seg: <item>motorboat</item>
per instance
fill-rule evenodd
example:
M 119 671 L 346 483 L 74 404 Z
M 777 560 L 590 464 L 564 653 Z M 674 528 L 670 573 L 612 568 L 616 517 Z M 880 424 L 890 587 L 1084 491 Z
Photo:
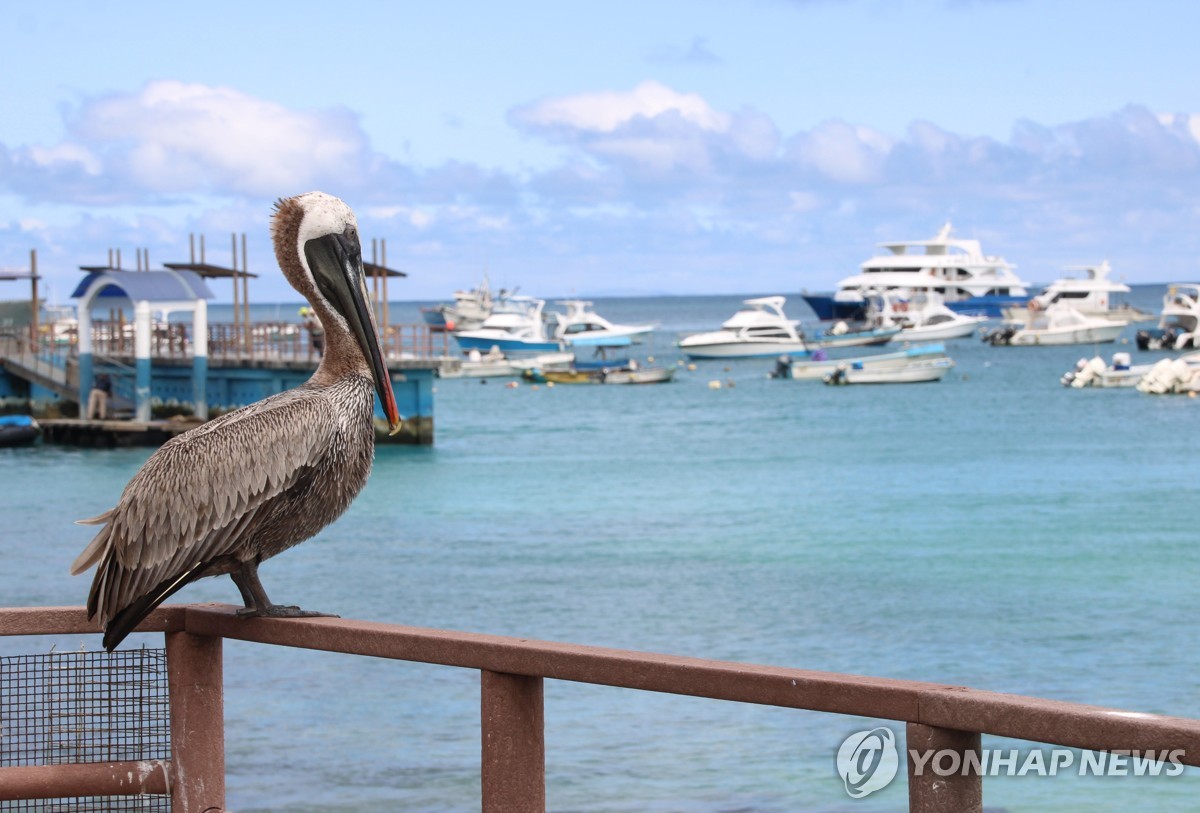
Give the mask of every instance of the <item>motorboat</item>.
M 1170 285 L 1164 297 L 1162 309 L 1156 331 L 1140 330 L 1136 336 L 1137 347 L 1142 350 L 1163 350 L 1200 349 L 1200 284 L 1190 283 L 1178 283 Z
M 1114 342 L 1127 326 L 1125 322 L 1115 322 L 1105 318 L 1086 316 L 1072 306 L 1059 302 L 1044 311 L 1030 309 L 1028 319 L 1024 324 L 1009 324 L 987 332 L 983 337 L 984 341 L 995 346 L 1052 346 L 1106 343 Z
M 1007 322 L 1025 322 L 1030 308 L 1043 311 L 1058 303 L 1068 304 L 1087 316 L 1108 319 L 1126 324 L 1155 319 L 1153 314 L 1139 309 L 1127 303 L 1116 303 L 1112 296 L 1131 292 L 1128 286 L 1110 279 L 1111 267 L 1107 260 L 1095 265 L 1066 268 L 1068 272 L 1084 272 L 1084 277 L 1065 277 L 1054 281 L 1027 303 L 1006 308 L 1004 315 Z
M 486 378 L 519 377 L 526 369 L 535 368 L 551 370 L 561 370 L 570 369 L 575 361 L 575 354 L 571 351 L 558 351 L 526 357 L 509 357 L 497 348 L 493 348 L 486 353 L 482 353 L 477 349 L 470 350 L 464 359 L 457 363 L 451 362 L 439 368 L 437 373 L 440 378 Z
M 678 342 L 678 347 L 691 359 L 721 359 L 805 355 L 810 351 L 798 328 L 798 322 L 787 318 L 782 309 L 787 299 L 781 295 L 743 300 L 744 307 L 723 323 L 720 330 L 687 336 Z
M 868 297 L 872 310 L 870 317 L 880 324 L 897 326 L 900 330 L 894 341 L 945 341 L 971 336 L 989 319 L 985 316 L 957 313 L 946 306 L 941 295 L 932 290 L 917 290 L 907 295 L 899 291 L 873 291 Z
M 494 297 L 486 274 L 479 285 L 474 289 L 454 291 L 454 304 L 442 304 L 420 308 L 424 322 L 435 330 L 453 331 L 458 330 L 474 330 L 482 327 L 483 323 L 492 313 L 497 300 L 502 300 L 516 293 L 501 290 Z
M 632 361 L 621 367 L 594 369 L 549 370 L 534 368 L 525 371 L 521 376 L 532 383 L 572 384 L 598 384 L 621 385 L 664 383 L 672 381 L 676 370 L 674 367 L 643 367 Z
M 1190 363 L 1183 358 L 1161 360 L 1151 367 L 1150 371 L 1137 383 L 1136 389 L 1145 394 L 1187 394 L 1194 397 L 1200 390 L 1200 367 Z
M 1085 388 L 1113 388 L 1136 387 L 1154 367 L 1154 362 L 1137 365 L 1132 364 L 1132 356 L 1127 352 L 1119 352 L 1112 355 L 1111 362 L 1107 363 L 1098 355 L 1090 359 L 1080 359 L 1075 368 L 1063 375 L 1060 381 L 1063 385 L 1078 389 Z M 1189 366 L 1200 371 L 1200 353 L 1191 353 L 1178 358 Z
M 5 415 L 0 417 L 0 447 L 10 447 L 30 445 L 36 442 L 41 436 L 41 428 L 36 419 L 29 415 Z
M 611 323 L 591 310 L 593 303 L 589 301 L 570 299 L 556 302 L 566 307 L 566 313 L 550 313 L 550 320 L 554 327 L 554 336 L 566 346 L 618 347 L 641 343 L 654 329 L 654 325 L 620 325 Z
M 941 381 L 956 364 L 949 357 L 913 359 L 902 365 L 891 367 L 856 367 L 843 363 L 822 379 L 826 385 L 921 383 Z
M 851 325 L 840 321 L 830 329 L 818 332 L 807 340 L 810 348 L 833 348 L 883 345 L 891 341 L 901 333 L 901 327 L 896 325 L 864 324 Z
M 804 298 L 820 320 L 863 320 L 868 306 L 865 292 L 870 290 L 931 291 L 941 294 L 947 307 L 958 313 L 1000 318 L 1003 308 L 1023 303 L 1028 298 L 1027 283 L 1018 278 L 1012 265 L 1000 257 L 985 255 L 978 240 L 952 238 L 953 228 L 949 222 L 931 239 L 880 244 L 884 251 L 861 263 L 860 273 L 841 279 L 834 294 L 803 294 Z
M 854 369 L 875 369 L 901 368 L 918 361 L 948 358 L 943 344 L 937 343 L 911 346 L 894 352 L 839 359 L 829 359 L 823 351 L 817 351 L 808 359 L 792 360 L 781 356 L 771 377 L 804 380 L 820 380 L 844 365 Z
M 537 354 L 563 350 L 561 342 L 547 333 L 543 312 L 545 301 L 526 296 L 510 296 L 500 302 L 479 328 L 472 330 L 455 330 L 453 334 L 460 347 L 465 351 L 476 349 L 486 353 L 494 348 L 507 355 L 520 354 Z

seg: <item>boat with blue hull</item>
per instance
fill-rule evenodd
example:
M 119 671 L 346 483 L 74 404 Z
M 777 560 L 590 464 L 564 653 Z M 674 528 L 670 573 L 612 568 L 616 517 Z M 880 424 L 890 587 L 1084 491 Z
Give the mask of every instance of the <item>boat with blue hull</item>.
M 836 292 L 829 294 L 803 294 L 804 299 L 820 320 L 863 320 L 866 316 L 868 305 L 866 293 L 872 290 L 931 291 L 940 295 L 949 309 L 960 314 L 1001 318 L 1005 308 L 1023 305 L 1029 297 L 1028 285 L 1017 277 L 1013 266 L 1001 257 L 985 255 L 978 240 L 952 237 L 952 226 L 948 223 L 930 240 L 893 242 L 882 244 L 883 251 L 862 263 L 860 273 L 841 279 Z
M 0 417 L 0 447 L 10 447 L 30 445 L 36 442 L 41 436 L 41 429 L 37 421 L 29 415 L 7 415 Z

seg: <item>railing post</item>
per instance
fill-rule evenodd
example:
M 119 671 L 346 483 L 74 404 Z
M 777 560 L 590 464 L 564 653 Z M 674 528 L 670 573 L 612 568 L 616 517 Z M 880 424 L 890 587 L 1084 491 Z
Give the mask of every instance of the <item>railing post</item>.
M 481 773 L 483 813 L 535 813 L 545 810 L 545 770 L 543 680 L 539 677 L 531 677 L 481 670 L 481 708 L 482 750 Z
M 167 632 L 166 643 L 171 731 L 171 782 L 172 810 L 176 813 L 217 813 L 225 807 L 225 775 L 222 656 L 222 638 L 203 637 L 184 632 Z
M 906 731 L 906 746 L 910 813 L 982 813 L 982 771 L 965 768 L 968 753 L 972 753 L 973 765 L 978 766 L 981 746 L 980 733 L 933 727 L 909 722 Z M 918 776 L 918 761 L 914 759 L 914 752 L 921 755 L 920 772 Z

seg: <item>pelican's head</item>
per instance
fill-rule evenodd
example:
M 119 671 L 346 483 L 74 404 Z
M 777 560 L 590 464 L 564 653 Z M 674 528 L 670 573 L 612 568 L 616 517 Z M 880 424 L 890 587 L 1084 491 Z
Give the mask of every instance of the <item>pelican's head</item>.
M 272 235 L 278 262 L 288 280 L 311 304 L 330 334 L 340 333 L 353 337 L 370 367 L 386 418 L 393 433 L 399 430 L 400 420 L 366 284 L 355 214 L 342 200 L 322 192 L 311 192 L 278 201 L 272 223 Z

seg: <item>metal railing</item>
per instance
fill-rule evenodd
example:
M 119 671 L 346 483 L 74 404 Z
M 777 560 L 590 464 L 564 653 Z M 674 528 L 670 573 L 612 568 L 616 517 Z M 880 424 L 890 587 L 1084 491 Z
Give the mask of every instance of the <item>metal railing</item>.
M 906 722 L 907 747 L 950 751 L 979 760 L 981 733 L 1095 751 L 1176 751 L 1182 764 L 1200 766 L 1200 720 L 1137 713 L 938 684 L 786 668 L 330 618 L 294 619 L 240 619 L 233 607 L 218 605 L 171 605 L 157 609 L 138 630 L 165 632 L 172 735 L 170 760 L 159 764 L 54 765 L 0 769 L 0 801 L 82 795 L 122 795 L 170 792 L 176 813 L 222 810 L 225 804 L 222 638 L 283 646 L 473 669 L 481 672 L 481 754 L 482 808 L 485 813 L 545 811 L 544 679 L 550 679 Z M 914 813 L 968 813 L 982 810 L 982 776 L 970 773 L 945 775 L 918 771 L 908 758 L 909 809 Z M 79 608 L 0 608 L 0 635 L 80 634 L 98 630 Z
M 282 321 L 263 321 L 247 325 L 239 323 L 210 323 L 208 327 L 208 358 L 216 361 L 245 360 L 288 361 L 314 363 L 320 358 L 313 339 L 306 325 Z M 450 336 L 443 332 L 435 332 L 426 324 L 395 324 L 387 326 L 382 348 L 389 359 L 419 359 L 440 358 L 451 355 Z M 189 337 L 190 327 L 182 324 L 154 325 L 151 338 L 151 358 L 184 360 L 192 358 L 192 343 Z M 109 356 L 134 357 L 133 330 L 131 323 L 98 321 L 93 323 L 93 351 Z

